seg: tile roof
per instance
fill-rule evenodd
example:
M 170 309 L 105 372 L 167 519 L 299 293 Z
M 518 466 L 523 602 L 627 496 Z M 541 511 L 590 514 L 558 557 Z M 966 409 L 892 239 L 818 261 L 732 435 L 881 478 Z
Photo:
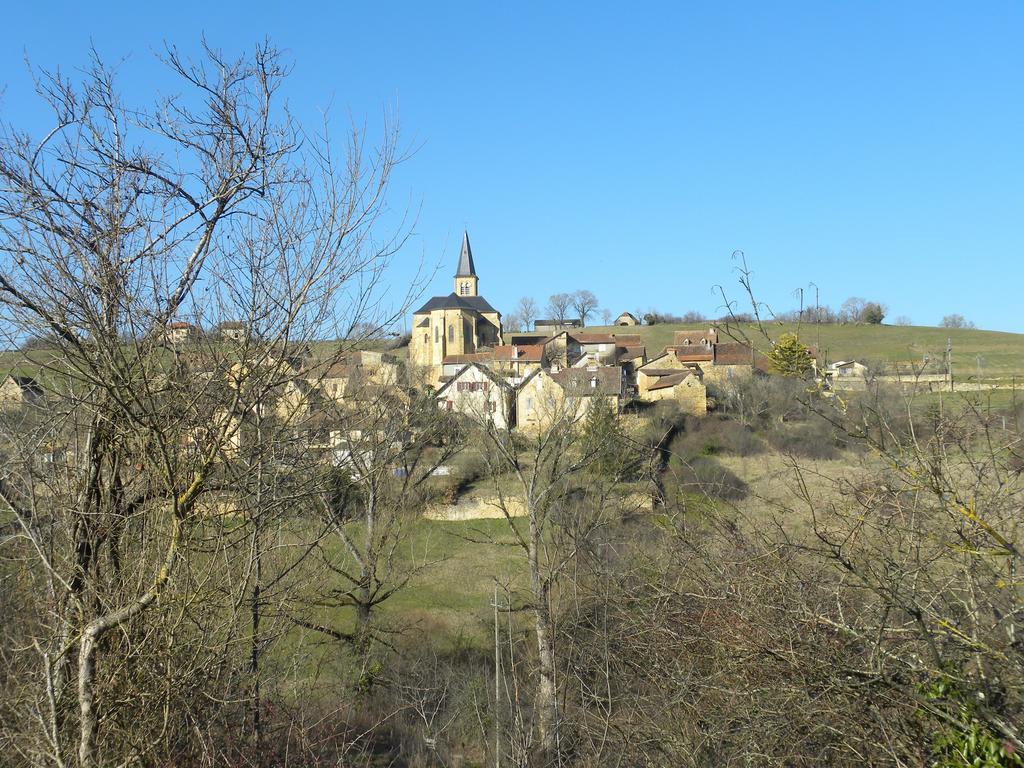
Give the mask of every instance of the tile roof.
M 713 351 L 712 347 L 705 347 L 701 345 L 697 345 L 693 347 L 680 347 L 668 348 L 673 351 L 678 360 L 687 362 L 710 361 L 713 359 Z
M 544 344 L 511 344 L 509 345 L 501 345 L 493 347 L 493 358 L 496 360 L 505 360 L 525 362 L 539 362 L 543 360 L 544 356 Z
M 720 343 L 714 345 L 714 363 L 717 365 L 749 365 L 756 361 L 759 356 L 751 347 L 746 344 L 738 342 L 730 342 L 728 343 Z
M 579 368 L 569 368 L 550 374 L 552 379 L 561 386 L 567 394 L 579 396 L 620 396 L 622 382 L 620 369 L 612 366 L 603 366 L 595 369 Z
M 673 346 L 681 346 L 688 340 L 690 344 L 697 344 L 701 343 L 701 339 L 706 339 L 708 343 L 715 344 L 718 340 L 718 333 L 716 329 L 712 328 L 704 328 L 700 329 L 690 329 L 678 330 L 674 332 Z
M 622 335 L 612 334 L 615 340 L 616 346 L 635 346 L 644 344 L 643 339 L 640 335 Z
M 683 382 L 693 374 L 692 371 L 676 371 L 671 374 L 660 377 L 658 381 L 652 384 L 647 388 L 650 390 L 656 390 L 674 387 Z

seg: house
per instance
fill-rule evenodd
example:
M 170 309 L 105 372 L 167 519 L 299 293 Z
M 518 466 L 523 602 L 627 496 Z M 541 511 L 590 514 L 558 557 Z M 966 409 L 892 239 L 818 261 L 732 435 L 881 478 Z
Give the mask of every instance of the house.
M 467 233 L 465 232 L 456 273 L 454 277 L 454 291 L 447 296 L 432 298 L 413 314 L 412 330 L 409 348 L 409 357 L 411 364 L 429 369 L 429 378 L 435 382 L 440 379 L 444 359 L 449 356 L 471 354 L 502 344 L 501 314 L 477 293 L 479 281 Z
M 567 330 L 557 332 L 543 340 L 545 367 L 556 369 L 572 366 L 582 355 L 582 349 L 576 338 Z
M 701 416 L 708 412 L 708 397 L 705 385 L 705 373 L 701 370 L 699 362 L 678 354 L 674 348 L 670 347 L 665 351 L 650 359 L 637 369 L 637 396 L 641 399 L 649 402 L 671 398 L 686 402 L 689 413 Z
M 678 348 L 684 346 L 702 346 L 706 347 L 716 345 L 719 341 L 717 329 L 713 328 L 707 329 L 679 330 L 674 332 L 673 346 Z
M 614 321 L 614 325 L 619 326 L 636 326 L 640 325 L 640 320 L 630 312 L 627 311 L 620 314 Z
M 616 354 L 616 338 L 613 334 L 599 333 L 590 333 L 570 332 L 569 336 L 579 345 L 580 354 L 589 361 L 593 363 L 608 364 L 614 361 Z
M 515 422 L 517 429 L 526 432 L 537 432 L 545 429 L 558 419 L 570 424 L 578 422 L 594 407 L 609 407 L 619 412 L 624 388 L 621 369 L 613 366 L 592 366 L 587 368 L 567 368 L 554 372 L 544 369 L 537 369 L 525 379 L 515 391 Z
M 691 415 L 704 416 L 707 412 L 707 390 L 703 380 L 703 373 L 697 365 L 681 364 L 682 367 L 669 367 L 663 368 L 653 367 L 657 362 L 652 360 L 651 367 L 643 366 L 637 372 L 639 397 L 649 403 L 664 400 L 673 400 L 679 403 L 683 411 Z M 678 362 L 675 358 L 669 357 L 671 361 Z
M 857 390 L 862 390 L 867 387 L 870 372 L 868 366 L 860 362 L 852 360 L 847 360 L 830 363 L 823 372 L 823 378 L 826 386 L 836 389 Z
M 237 342 L 243 342 L 248 338 L 249 332 L 247 324 L 239 321 L 226 321 L 221 323 L 217 327 L 217 333 L 221 339 L 229 340 Z
M 868 371 L 868 367 L 864 364 L 860 362 L 851 360 L 845 361 L 837 361 L 827 366 L 826 375 L 838 379 L 845 379 L 849 378 L 862 379 L 867 377 Z
M 632 396 L 637 394 L 637 378 L 636 373 L 637 369 L 646 363 L 646 347 L 639 336 L 617 336 L 615 343 L 615 355 L 613 364 L 622 369 L 625 394 Z
M 34 405 L 40 403 L 43 398 L 43 390 L 35 379 L 31 376 L 9 374 L 0 380 L 0 409 L 11 409 L 27 405 Z
M 671 356 L 678 363 L 697 366 L 702 372 L 705 385 L 714 393 L 714 389 L 751 376 L 755 370 L 764 373 L 768 371 L 768 360 L 746 343 L 738 342 L 719 342 L 717 334 L 712 328 L 710 331 L 681 331 L 676 333 L 675 344 L 665 348 L 665 354 Z
M 182 321 L 176 321 L 168 324 L 165 329 L 164 334 L 164 339 L 166 343 L 173 345 L 179 345 L 196 339 L 199 335 L 199 329 L 194 324 Z
M 362 391 L 368 388 L 378 391 L 384 388 L 400 390 L 402 382 L 402 365 L 396 356 L 384 352 L 364 350 L 356 350 L 348 353 L 341 358 L 322 362 L 308 360 L 305 364 L 307 382 L 321 391 L 331 402 L 340 403 L 348 398 L 358 399 Z
M 561 320 L 555 319 L 538 319 L 534 321 L 534 330 L 538 333 L 544 333 L 551 335 L 561 331 L 575 329 L 584 327 L 582 319 L 565 319 Z
M 463 366 L 459 371 L 440 387 L 436 394 L 439 407 L 449 411 L 461 413 L 481 423 L 489 422 L 499 429 L 510 429 L 514 424 L 513 389 L 507 382 L 480 363 L 474 362 Z

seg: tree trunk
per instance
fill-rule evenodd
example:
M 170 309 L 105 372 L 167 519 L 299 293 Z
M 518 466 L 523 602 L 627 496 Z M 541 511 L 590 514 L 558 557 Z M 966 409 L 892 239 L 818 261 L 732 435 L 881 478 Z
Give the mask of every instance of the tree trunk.
M 538 647 L 538 676 L 535 703 L 540 741 L 539 746 L 542 762 L 547 763 L 555 753 L 557 746 L 557 718 L 554 653 L 552 641 L 552 626 L 549 601 L 549 587 L 541 572 L 541 565 L 539 560 L 540 530 L 534 514 L 530 514 L 530 533 L 529 562 L 531 583 L 534 600 L 535 633 Z

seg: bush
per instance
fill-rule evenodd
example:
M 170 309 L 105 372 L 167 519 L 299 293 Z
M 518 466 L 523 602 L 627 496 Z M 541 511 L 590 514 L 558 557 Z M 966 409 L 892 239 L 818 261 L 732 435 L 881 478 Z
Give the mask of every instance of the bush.
M 672 442 L 672 451 L 685 459 L 726 454 L 741 456 L 751 456 L 764 450 L 764 444 L 750 428 L 728 418 L 702 418 L 689 417 L 685 420 L 684 431 Z
M 735 501 L 746 497 L 748 490 L 747 484 L 713 458 L 704 456 L 686 460 L 673 456 L 665 478 L 665 494 L 667 498 L 677 498 L 682 494 L 699 494 L 713 499 Z
M 772 447 L 781 452 L 805 458 L 828 460 L 838 458 L 840 454 L 840 447 L 832 427 L 825 419 L 815 418 L 801 423 L 777 424 L 768 435 L 768 440 Z

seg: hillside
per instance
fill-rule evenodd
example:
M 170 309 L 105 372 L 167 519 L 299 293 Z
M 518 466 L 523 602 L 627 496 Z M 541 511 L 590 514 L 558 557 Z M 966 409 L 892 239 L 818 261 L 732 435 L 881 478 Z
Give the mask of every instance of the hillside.
M 943 360 L 948 339 L 952 342 L 954 370 L 964 375 L 976 376 L 980 363 L 981 379 L 1005 378 L 1024 374 L 1024 334 L 968 329 L 951 329 L 917 326 L 867 325 L 822 325 L 816 329 L 812 324 L 800 327 L 800 338 L 813 347 L 820 337 L 821 360 L 830 362 L 845 359 L 855 359 L 888 367 L 896 363 L 908 367 L 911 362 L 919 364 L 927 354 L 935 361 Z M 671 343 L 676 330 L 694 327 L 689 325 L 660 324 L 652 326 L 624 327 L 588 326 L 587 331 L 639 335 L 644 339 L 649 355 Z M 771 322 L 765 326 L 774 339 L 785 332 L 796 332 L 796 324 Z M 758 346 L 765 340 L 754 325 L 740 325 L 740 329 Z

